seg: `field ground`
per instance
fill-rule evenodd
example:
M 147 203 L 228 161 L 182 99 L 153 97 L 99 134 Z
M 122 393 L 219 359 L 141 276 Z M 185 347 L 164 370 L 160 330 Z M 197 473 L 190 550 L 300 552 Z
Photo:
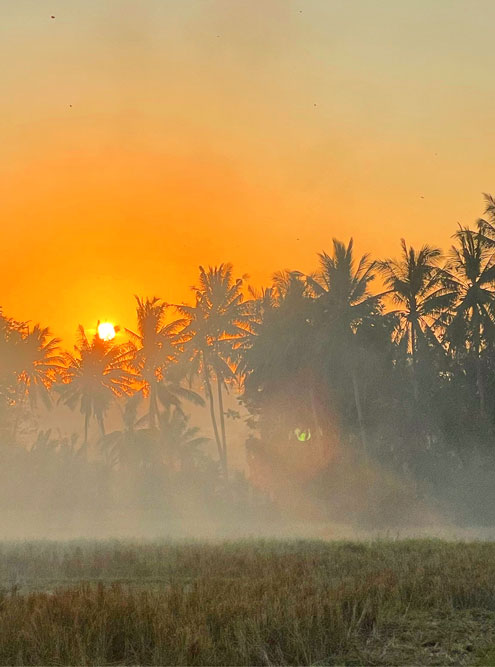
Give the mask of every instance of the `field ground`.
M 322 665 L 327 664 L 366 665 L 495 665 L 495 542 L 450 542 L 425 540 L 350 542 L 251 540 L 215 543 L 201 542 L 152 543 L 71 541 L 0 543 L 0 664 L 38 664 L 277 665 Z

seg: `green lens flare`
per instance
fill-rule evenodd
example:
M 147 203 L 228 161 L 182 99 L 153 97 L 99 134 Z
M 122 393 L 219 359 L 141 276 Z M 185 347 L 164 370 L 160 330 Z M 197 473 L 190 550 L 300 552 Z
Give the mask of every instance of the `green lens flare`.
M 305 442 L 310 440 L 311 438 L 311 433 L 309 429 L 305 430 L 300 430 L 302 429 L 296 428 L 294 432 L 297 438 L 300 442 Z

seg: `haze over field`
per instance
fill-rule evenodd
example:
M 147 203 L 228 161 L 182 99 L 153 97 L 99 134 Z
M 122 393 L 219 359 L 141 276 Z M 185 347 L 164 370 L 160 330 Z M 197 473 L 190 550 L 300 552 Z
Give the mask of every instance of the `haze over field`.
M 3 62 L 0 175 L 3 257 L 0 275 L 3 284 L 2 305 L 15 318 L 46 322 L 71 345 L 78 322 L 91 328 L 100 317 L 129 326 L 133 323 L 133 294 L 158 294 L 171 303 L 186 299 L 198 265 L 232 261 L 240 274 L 249 273 L 253 284 L 267 284 L 274 269 L 288 267 L 310 272 L 316 251 L 328 247 L 332 237 L 356 237 L 359 250 L 383 256 L 392 254 L 400 235 L 416 246 L 427 238 L 434 244 L 446 246 L 456 222 L 471 223 L 479 210 L 480 193 L 493 190 L 495 136 L 489 130 L 495 110 L 492 37 L 495 9 L 492 1 L 422 0 L 407 1 L 227 0 L 106 0 L 18 0 L 0 5 L 0 57 Z
M 0 665 L 494 665 L 495 661 L 495 97 L 494 0 L 5 0 L 0 3 L 0 242 Z

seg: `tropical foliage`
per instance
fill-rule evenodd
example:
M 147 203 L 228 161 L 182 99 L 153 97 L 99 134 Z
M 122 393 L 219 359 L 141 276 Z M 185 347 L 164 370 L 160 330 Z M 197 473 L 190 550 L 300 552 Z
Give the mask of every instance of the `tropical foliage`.
M 398 258 L 375 259 L 356 255 L 352 239 L 345 243 L 335 239 L 330 249 L 319 253 L 314 273 L 288 269 L 274 274 L 272 284 L 258 291 L 236 276 L 230 263 L 200 269 L 191 304 L 168 304 L 157 297 L 136 297 L 136 327 L 121 331 L 115 340 L 105 341 L 81 328 L 73 352 L 64 351 L 47 328 L 14 320 L 0 311 L 0 427 L 5 444 L 26 447 L 26 433 L 32 433 L 41 413 L 57 403 L 82 413 L 81 442 L 92 447 L 113 470 L 141 470 L 146 487 L 157 470 L 168 471 L 158 484 L 172 484 L 172 475 L 202 475 L 207 469 L 213 493 L 226 493 L 232 474 L 231 452 L 242 424 L 251 481 L 280 503 L 284 491 L 296 501 L 292 485 L 327 484 L 340 458 L 346 451 L 369 470 L 379 464 L 423 488 L 443 482 L 448 486 L 461 469 L 466 471 L 476 457 L 487 471 L 495 467 L 495 199 L 486 194 L 486 211 L 474 228 L 459 227 L 448 252 L 427 244 L 415 249 L 402 239 Z M 208 415 L 210 425 L 199 432 L 187 412 Z M 84 451 L 60 437 L 54 451 Z M 47 451 L 48 445 L 37 437 L 31 453 Z M 115 422 L 120 410 L 122 427 Z

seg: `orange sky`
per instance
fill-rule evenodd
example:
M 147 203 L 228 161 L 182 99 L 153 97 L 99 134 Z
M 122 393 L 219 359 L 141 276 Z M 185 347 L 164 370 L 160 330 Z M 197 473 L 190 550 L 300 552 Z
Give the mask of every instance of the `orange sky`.
M 0 47 L 2 102 L 0 109 L 0 194 L 2 247 L 0 303 L 11 316 L 43 322 L 70 343 L 79 322 L 90 328 L 99 317 L 133 327 L 133 294 L 162 296 L 167 302 L 186 299 L 198 265 L 232 261 L 239 274 L 248 273 L 253 284 L 267 283 L 274 270 L 285 268 L 313 269 L 317 250 L 329 249 L 332 237 L 355 236 L 359 250 L 382 255 L 396 253 L 400 236 L 415 244 L 426 240 L 446 247 L 458 221 L 470 224 L 482 211 L 481 191 L 495 192 L 495 93 L 493 35 L 495 4 L 492 0 L 297 0 L 4 0 L 0 5 Z

